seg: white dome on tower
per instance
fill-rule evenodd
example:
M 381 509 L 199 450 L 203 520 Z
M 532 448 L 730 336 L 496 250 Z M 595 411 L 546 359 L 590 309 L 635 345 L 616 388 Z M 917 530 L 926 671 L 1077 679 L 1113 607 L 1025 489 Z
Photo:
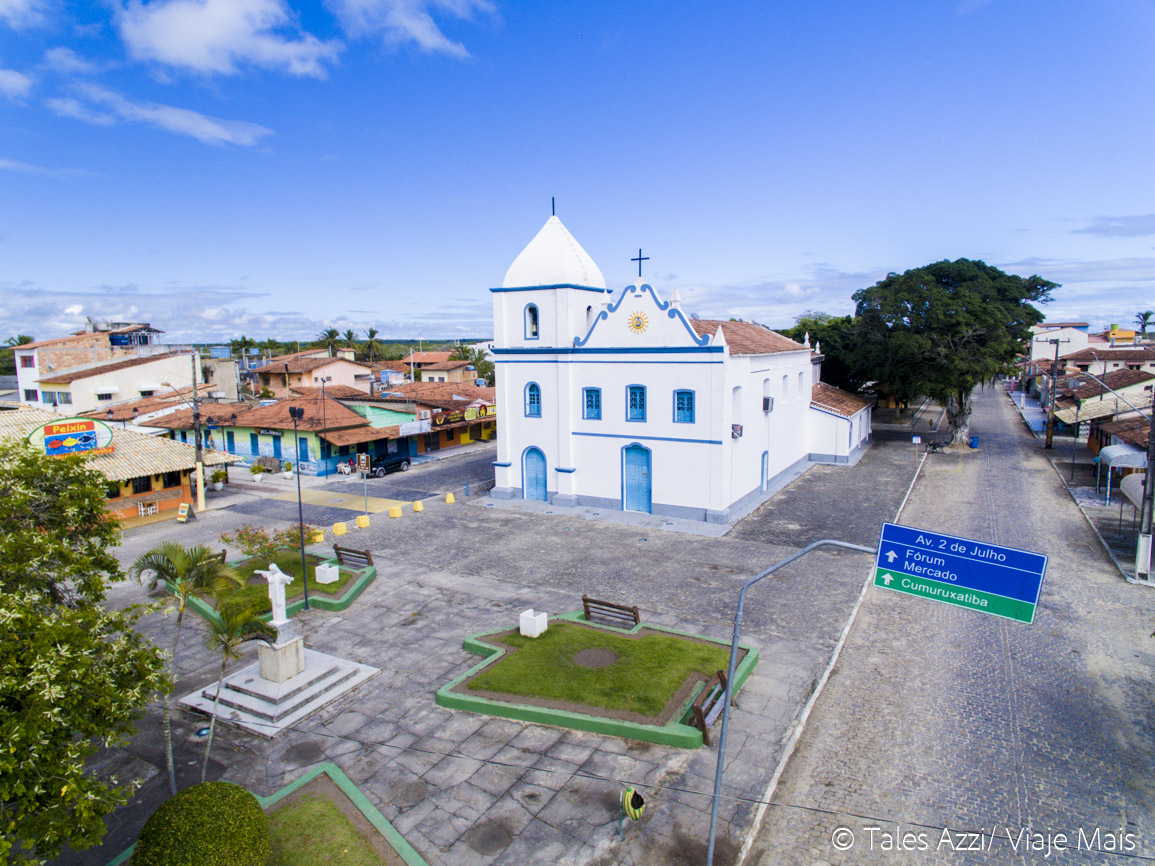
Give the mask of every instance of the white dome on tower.
M 516 258 L 506 273 L 502 288 L 560 285 L 571 285 L 606 289 L 605 279 L 597 265 L 556 216 L 551 216 L 539 232 Z

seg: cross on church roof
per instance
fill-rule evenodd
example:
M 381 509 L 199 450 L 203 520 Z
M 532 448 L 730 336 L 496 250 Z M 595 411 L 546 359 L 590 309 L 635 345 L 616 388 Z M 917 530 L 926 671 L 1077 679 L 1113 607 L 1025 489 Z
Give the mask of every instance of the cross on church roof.
M 634 258 L 630 260 L 638 262 L 638 272 L 639 279 L 642 275 L 642 262 L 650 259 L 649 258 L 642 256 L 642 251 L 639 247 L 638 257 Z

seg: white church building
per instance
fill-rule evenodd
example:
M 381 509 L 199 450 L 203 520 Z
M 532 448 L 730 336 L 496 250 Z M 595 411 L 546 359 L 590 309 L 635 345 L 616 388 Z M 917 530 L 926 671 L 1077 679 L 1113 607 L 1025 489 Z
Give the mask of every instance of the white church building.
M 496 367 L 497 401 L 501 411 L 493 497 L 546 500 L 556 506 L 589 506 L 724 523 L 754 507 L 814 462 L 853 463 L 870 444 L 870 401 L 818 382 L 820 354 L 755 323 L 695 319 L 683 312 L 676 289 L 666 301 L 640 280 L 613 297 L 598 266 L 554 215 L 509 267 L 501 287 L 492 289 L 495 333 L 492 352 Z

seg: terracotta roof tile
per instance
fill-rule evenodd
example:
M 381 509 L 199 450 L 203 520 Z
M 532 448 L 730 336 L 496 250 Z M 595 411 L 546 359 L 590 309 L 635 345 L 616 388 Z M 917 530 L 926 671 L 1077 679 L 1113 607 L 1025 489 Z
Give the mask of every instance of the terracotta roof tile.
M 872 404 L 872 400 L 843 390 L 823 382 L 812 385 L 811 405 L 825 409 L 849 418 Z
M 752 323 L 714 320 L 691 319 L 690 324 L 699 336 L 713 336 L 721 328 L 731 355 L 744 355 L 771 354 L 792 351 L 809 351 L 806 347 L 760 325 Z
M 340 399 L 349 399 L 366 398 L 370 396 L 368 392 L 362 389 L 351 386 L 338 384 L 325 387 L 325 394 L 329 397 Z M 311 386 L 290 387 L 291 394 L 307 397 L 319 396 L 322 388 Z
M 449 360 L 451 352 L 437 352 L 430 351 L 426 352 L 415 352 L 403 360 L 405 364 L 413 363 L 416 364 L 435 363 Z
M 1155 347 L 1129 346 L 1125 347 L 1104 347 L 1092 349 L 1084 349 L 1071 354 L 1062 356 L 1062 360 L 1067 361 L 1085 362 L 1110 361 L 1155 361 Z
M 178 356 L 180 353 L 163 354 L 133 357 L 128 359 L 111 361 L 40 378 L 38 381 L 43 384 L 64 384 L 154 362 L 160 360 Z

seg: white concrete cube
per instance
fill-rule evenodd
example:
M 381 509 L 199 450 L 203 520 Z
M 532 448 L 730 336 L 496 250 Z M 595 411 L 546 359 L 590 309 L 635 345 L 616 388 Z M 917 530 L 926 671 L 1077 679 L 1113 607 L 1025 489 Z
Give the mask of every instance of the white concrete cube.
M 316 566 L 315 578 L 318 584 L 328 584 L 337 582 L 340 576 L 339 571 L 339 566 L 335 564 L 321 564 Z
M 524 611 L 520 615 L 520 634 L 527 637 L 535 638 L 539 636 L 547 630 L 548 624 L 548 614 L 545 612 L 535 612 L 532 608 Z

